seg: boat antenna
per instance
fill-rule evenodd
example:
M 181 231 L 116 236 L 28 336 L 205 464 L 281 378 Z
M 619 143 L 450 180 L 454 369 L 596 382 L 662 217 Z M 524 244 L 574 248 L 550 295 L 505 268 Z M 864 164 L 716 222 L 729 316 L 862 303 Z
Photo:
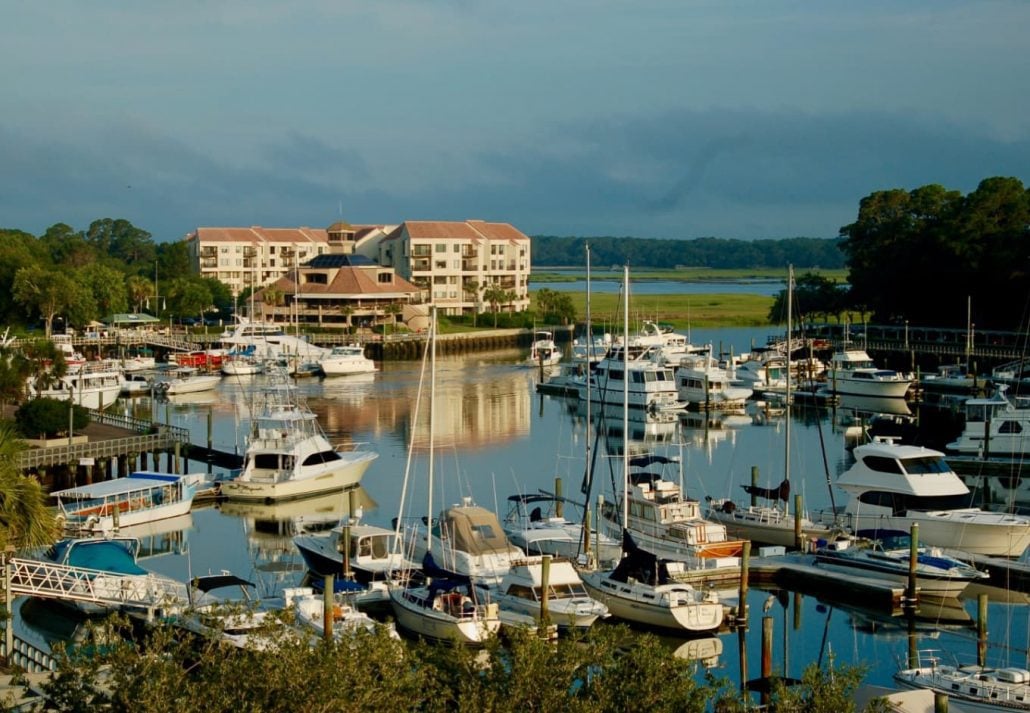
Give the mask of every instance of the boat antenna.
M 628 430 L 629 418 L 629 392 L 628 388 L 629 378 L 629 267 L 628 262 L 624 267 L 624 314 L 623 375 L 623 480 L 622 484 L 623 498 L 623 528 L 628 528 L 629 464 Z

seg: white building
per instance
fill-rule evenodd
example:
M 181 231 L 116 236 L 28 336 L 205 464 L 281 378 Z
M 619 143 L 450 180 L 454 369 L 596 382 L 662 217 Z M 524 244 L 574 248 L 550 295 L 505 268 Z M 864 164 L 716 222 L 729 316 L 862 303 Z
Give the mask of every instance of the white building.
M 492 223 L 479 220 L 469 220 L 464 222 L 422 221 L 406 221 L 389 233 L 379 244 L 379 264 L 396 268 L 398 274 L 429 293 L 429 300 L 446 314 L 456 315 L 490 311 L 490 287 L 508 292 L 508 298 L 496 305 L 501 311 L 523 311 L 529 308 L 529 283 L 531 254 L 529 237 L 507 223 Z

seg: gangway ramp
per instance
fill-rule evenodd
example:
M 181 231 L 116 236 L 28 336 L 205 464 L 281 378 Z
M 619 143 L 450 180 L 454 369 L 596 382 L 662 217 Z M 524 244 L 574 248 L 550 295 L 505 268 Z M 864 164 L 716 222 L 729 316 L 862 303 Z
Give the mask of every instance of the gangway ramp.
M 7 562 L 11 594 L 83 602 L 132 611 L 146 611 L 148 615 L 178 610 L 187 607 L 189 598 L 186 584 L 159 574 L 121 574 L 108 571 L 69 566 L 34 559 L 12 558 Z

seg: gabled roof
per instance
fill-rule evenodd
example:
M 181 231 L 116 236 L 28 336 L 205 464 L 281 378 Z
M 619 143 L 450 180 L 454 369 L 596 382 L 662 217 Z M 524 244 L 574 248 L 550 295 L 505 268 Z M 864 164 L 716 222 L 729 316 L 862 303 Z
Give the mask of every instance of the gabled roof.
M 336 271 L 331 282 L 326 284 L 303 283 L 300 289 L 301 295 L 404 295 L 418 293 L 422 290 L 394 272 L 391 283 L 378 283 L 377 276 L 379 271 L 365 267 L 344 266 L 327 268 Z M 272 285 L 283 292 L 291 294 L 296 290 L 292 272 L 279 278 Z M 300 274 L 307 271 L 307 264 Z M 256 293 L 260 295 L 267 287 Z M 390 268 L 380 268 L 391 272 Z
M 264 228 L 260 226 L 253 226 L 248 228 L 238 227 L 198 227 L 193 235 L 189 236 L 205 243 L 212 242 L 293 242 L 328 243 L 328 235 L 326 230 L 305 227 L 295 228 Z

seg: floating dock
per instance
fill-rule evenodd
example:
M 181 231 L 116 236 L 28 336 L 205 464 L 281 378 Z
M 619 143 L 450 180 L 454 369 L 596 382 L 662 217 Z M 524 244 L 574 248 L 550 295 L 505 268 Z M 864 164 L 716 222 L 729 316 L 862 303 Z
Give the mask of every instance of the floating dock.
M 757 585 L 772 585 L 818 597 L 823 596 L 834 600 L 892 611 L 899 609 L 905 602 L 905 588 L 877 579 L 844 574 L 815 566 L 815 556 L 790 552 L 789 554 L 752 558 L 749 563 L 749 583 Z

